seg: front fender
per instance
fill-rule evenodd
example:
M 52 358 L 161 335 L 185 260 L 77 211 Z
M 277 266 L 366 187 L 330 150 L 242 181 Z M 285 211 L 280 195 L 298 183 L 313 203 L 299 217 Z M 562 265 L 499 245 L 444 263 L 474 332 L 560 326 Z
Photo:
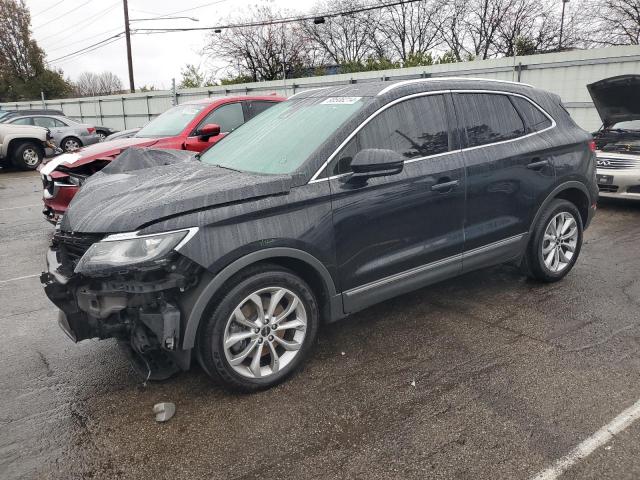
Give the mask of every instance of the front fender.
M 200 321 L 211 299 L 227 280 L 241 270 L 260 261 L 278 258 L 289 258 L 302 261 L 314 269 L 323 280 L 330 304 L 330 320 L 336 320 L 344 316 L 342 301 L 342 296 L 337 293 L 334 281 L 326 267 L 314 256 L 302 250 L 285 247 L 274 247 L 253 252 L 234 261 L 215 275 L 206 272 L 202 282 L 182 304 L 184 317 L 186 319 L 182 344 L 183 350 L 194 348 Z

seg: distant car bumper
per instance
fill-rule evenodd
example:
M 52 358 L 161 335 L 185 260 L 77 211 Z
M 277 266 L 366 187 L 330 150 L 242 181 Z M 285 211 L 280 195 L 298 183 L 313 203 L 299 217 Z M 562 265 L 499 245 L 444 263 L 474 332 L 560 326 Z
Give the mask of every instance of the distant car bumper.
M 624 169 L 615 169 L 597 168 L 597 178 L 600 197 L 611 198 L 620 198 L 625 199 L 640 200 L 640 168 Z
M 101 141 L 101 137 L 99 135 L 95 134 L 90 134 L 92 135 L 83 136 L 82 135 L 81 140 L 84 146 L 92 145 Z

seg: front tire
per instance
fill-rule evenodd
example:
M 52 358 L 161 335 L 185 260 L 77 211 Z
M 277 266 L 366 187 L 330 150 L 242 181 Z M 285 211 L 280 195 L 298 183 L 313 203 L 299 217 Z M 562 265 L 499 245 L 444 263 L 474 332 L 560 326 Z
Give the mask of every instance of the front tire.
M 555 282 L 561 279 L 571 271 L 580 253 L 583 239 L 583 226 L 581 216 L 576 206 L 571 202 L 557 198 L 551 202 L 541 215 L 536 225 L 525 255 L 525 260 L 530 276 L 537 280 L 545 282 Z
M 315 295 L 307 283 L 290 270 L 274 265 L 264 265 L 248 269 L 232 279 L 221 295 L 214 299 L 201 325 L 198 340 L 198 359 L 205 371 L 216 381 L 228 389 L 247 393 L 270 388 L 284 381 L 297 370 L 309 354 L 317 333 L 319 322 L 319 312 Z
M 15 167 L 22 170 L 35 170 L 40 164 L 44 157 L 44 151 L 40 146 L 32 142 L 25 142 L 16 147 L 13 153 L 12 162 Z

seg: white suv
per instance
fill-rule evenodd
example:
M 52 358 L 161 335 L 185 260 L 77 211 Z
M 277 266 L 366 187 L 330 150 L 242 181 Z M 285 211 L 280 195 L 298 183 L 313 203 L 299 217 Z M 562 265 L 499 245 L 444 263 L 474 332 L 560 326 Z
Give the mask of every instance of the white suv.
M 56 148 L 51 142 L 51 136 L 49 131 L 45 128 L 33 126 L 29 126 L 6 124 L 0 124 L 0 166 L 6 167 L 11 166 L 25 170 L 31 170 L 36 169 L 43 159 L 47 148 Z

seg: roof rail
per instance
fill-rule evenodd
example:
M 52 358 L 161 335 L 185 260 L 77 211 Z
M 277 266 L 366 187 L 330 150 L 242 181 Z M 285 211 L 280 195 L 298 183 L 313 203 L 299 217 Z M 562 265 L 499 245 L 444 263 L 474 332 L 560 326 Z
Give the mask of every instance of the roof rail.
M 377 95 L 378 96 L 382 95 L 398 87 L 410 84 L 423 82 L 436 81 L 442 81 L 453 80 L 457 81 L 461 80 L 466 81 L 481 81 L 497 83 L 510 84 L 524 86 L 533 88 L 533 86 L 529 84 L 504 80 L 491 79 L 474 77 L 446 77 L 442 77 L 420 78 L 395 82 L 381 90 Z

